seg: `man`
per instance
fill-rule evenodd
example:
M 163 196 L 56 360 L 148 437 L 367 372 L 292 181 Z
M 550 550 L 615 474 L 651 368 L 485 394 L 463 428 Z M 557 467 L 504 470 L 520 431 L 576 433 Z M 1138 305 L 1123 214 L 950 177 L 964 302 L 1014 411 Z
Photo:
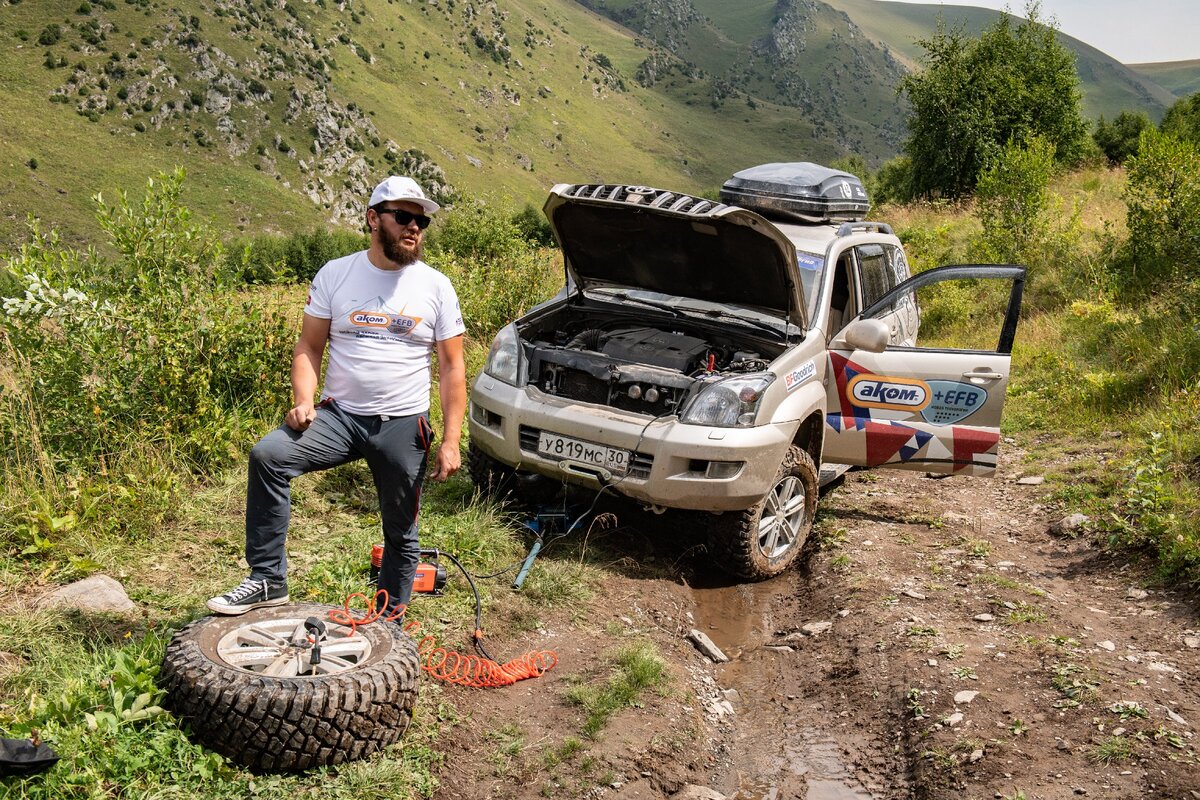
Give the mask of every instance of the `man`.
M 436 348 L 439 366 L 439 396 L 444 423 L 442 442 L 435 455 L 432 478 L 443 481 L 460 468 L 460 436 L 466 398 L 462 335 L 465 330 L 455 291 L 447 278 L 421 261 L 423 232 L 438 207 L 411 178 L 390 176 L 373 190 L 366 215 L 370 248 L 326 263 L 311 284 L 291 372 L 294 403 L 281 426 L 264 437 L 251 451 L 247 492 L 246 558 L 252 572 L 238 587 L 207 602 L 208 609 L 221 614 L 242 614 L 254 608 L 287 603 L 285 540 L 290 513 L 289 481 L 299 475 L 365 458 L 371 470 L 379 497 L 385 545 L 378 586 L 388 592 L 390 612 L 408 603 L 419 558 L 417 524 L 420 490 L 434 436 L 429 421 L 431 352 Z M 313 405 L 326 346 L 330 358 L 320 403 Z

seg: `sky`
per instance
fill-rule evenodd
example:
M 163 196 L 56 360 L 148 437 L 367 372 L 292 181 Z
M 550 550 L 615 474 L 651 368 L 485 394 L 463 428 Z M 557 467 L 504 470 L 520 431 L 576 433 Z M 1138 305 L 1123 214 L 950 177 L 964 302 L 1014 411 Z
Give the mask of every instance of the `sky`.
M 1041 0 L 1041 17 L 1056 17 L 1059 30 L 1096 48 L 1126 64 L 1135 63 L 1200 59 L 1200 0 L 1045 0 Z M 1002 10 L 1007 8 L 1012 14 L 1023 15 L 1025 1 L 1009 2 L 1005 0 L 961 0 L 951 3 L 940 3 L 936 0 L 898 0 L 902 2 L 918 2 L 935 5 L 965 5 Z

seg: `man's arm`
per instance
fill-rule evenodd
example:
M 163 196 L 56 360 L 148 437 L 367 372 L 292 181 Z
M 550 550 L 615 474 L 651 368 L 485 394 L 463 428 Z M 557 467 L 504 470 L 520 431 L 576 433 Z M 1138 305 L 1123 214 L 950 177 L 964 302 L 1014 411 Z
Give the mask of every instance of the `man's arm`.
M 444 428 L 442 441 L 439 447 L 432 476 L 436 480 L 444 480 L 458 471 L 461 465 L 460 445 L 461 429 L 467 401 L 466 384 L 466 370 L 463 352 L 463 336 L 459 335 L 449 339 L 437 342 L 439 373 L 439 392 Z
M 291 373 L 293 396 L 293 406 L 286 414 L 285 421 L 288 426 L 297 431 L 304 431 L 315 418 L 314 397 L 317 389 L 322 361 L 331 326 L 331 320 L 318 318 L 305 314 L 303 318 L 302 329 L 294 351 Z

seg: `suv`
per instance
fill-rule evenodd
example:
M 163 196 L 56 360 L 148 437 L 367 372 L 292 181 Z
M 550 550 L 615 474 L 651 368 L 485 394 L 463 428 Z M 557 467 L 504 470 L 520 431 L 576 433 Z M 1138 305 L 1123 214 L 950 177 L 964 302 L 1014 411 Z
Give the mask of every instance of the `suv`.
M 722 187 L 721 202 L 640 186 L 617 184 L 556 185 L 543 208 L 563 249 L 567 283 L 561 292 L 500 331 L 470 395 L 468 469 L 474 481 L 489 495 L 521 490 L 523 476 L 611 491 L 656 509 L 701 511 L 717 563 L 741 578 L 756 580 L 779 574 L 797 558 L 812 526 L 820 487 L 851 466 L 896 468 L 948 474 L 994 475 L 1000 422 L 1025 272 L 1018 266 L 948 266 L 910 276 L 902 244 L 885 223 L 862 221 L 869 202 L 855 176 L 803 163 L 765 165 L 738 173 Z M 986 298 L 998 306 L 999 338 L 965 348 L 917 344 L 920 317 L 917 294 L 950 279 L 969 283 L 952 296 L 974 316 Z M 981 279 L 1007 281 L 998 294 Z

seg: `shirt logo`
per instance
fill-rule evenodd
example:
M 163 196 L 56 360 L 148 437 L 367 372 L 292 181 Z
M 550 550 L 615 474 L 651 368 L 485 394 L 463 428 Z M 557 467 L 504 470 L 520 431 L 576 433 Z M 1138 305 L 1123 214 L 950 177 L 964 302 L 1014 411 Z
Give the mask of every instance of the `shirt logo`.
M 405 335 L 410 334 L 421 322 L 423 318 L 399 314 L 391 314 L 368 311 L 358 311 L 352 313 L 349 317 L 350 324 L 361 327 L 383 328 L 393 333 Z

